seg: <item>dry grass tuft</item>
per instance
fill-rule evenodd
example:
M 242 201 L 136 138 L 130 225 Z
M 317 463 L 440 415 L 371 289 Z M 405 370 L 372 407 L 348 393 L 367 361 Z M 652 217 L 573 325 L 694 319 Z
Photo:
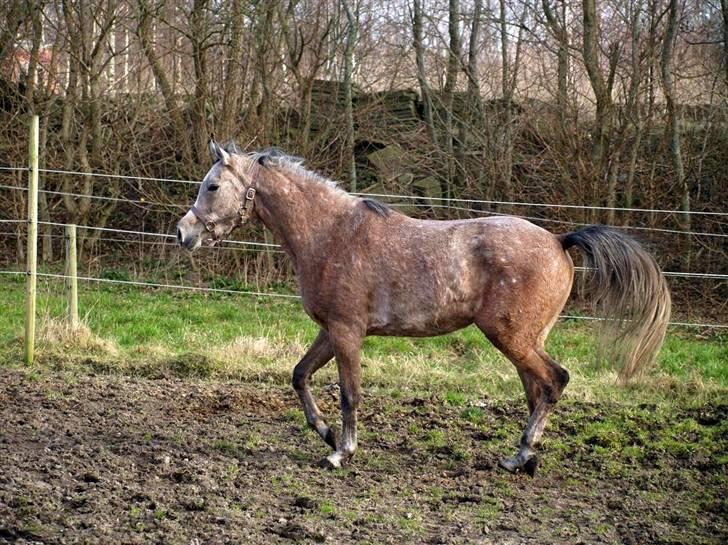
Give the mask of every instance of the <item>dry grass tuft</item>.
M 208 355 L 215 364 L 217 372 L 224 376 L 231 378 L 262 379 L 289 377 L 294 366 L 305 353 L 307 348 L 300 336 L 291 341 L 271 332 L 269 336 L 240 336 L 227 343 L 213 348 L 209 351 Z
M 89 354 L 102 355 L 114 358 L 119 357 L 119 348 L 113 340 L 105 339 L 93 333 L 85 323 L 80 323 L 74 328 L 65 320 L 45 316 L 40 322 L 36 338 L 40 351 L 53 353 L 64 352 L 83 352 Z

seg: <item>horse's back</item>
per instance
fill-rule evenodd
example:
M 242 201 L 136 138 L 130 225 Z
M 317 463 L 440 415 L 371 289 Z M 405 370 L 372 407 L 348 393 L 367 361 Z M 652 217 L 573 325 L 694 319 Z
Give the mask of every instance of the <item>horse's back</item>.
M 353 284 L 362 283 L 361 304 L 366 308 L 368 333 L 390 335 L 432 335 L 446 333 L 466 326 L 476 320 L 486 307 L 501 313 L 510 305 L 523 306 L 529 297 L 548 298 L 546 292 L 555 291 L 559 300 L 570 290 L 572 265 L 556 236 L 543 229 L 520 218 L 504 217 L 447 221 L 419 220 L 398 214 L 385 218 L 373 218 L 374 225 L 367 228 L 366 236 L 351 248 L 353 267 L 344 280 L 348 293 L 357 293 Z M 348 298 L 347 302 L 350 306 L 356 298 Z

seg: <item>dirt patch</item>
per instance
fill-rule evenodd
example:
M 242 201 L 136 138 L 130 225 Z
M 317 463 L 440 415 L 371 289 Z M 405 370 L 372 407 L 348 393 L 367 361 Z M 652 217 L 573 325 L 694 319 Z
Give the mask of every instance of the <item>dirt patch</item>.
M 0 369 L 0 543 L 168 543 L 172 544 L 277 543 L 724 543 L 728 540 L 726 489 L 727 406 L 714 404 L 664 413 L 655 408 L 569 402 L 561 404 L 547 430 L 538 478 L 507 474 L 497 468 L 498 456 L 511 454 L 526 417 L 524 403 L 489 400 L 475 406 L 452 406 L 437 398 L 368 396 L 361 411 L 360 452 L 346 469 L 329 472 L 314 465 L 327 452 L 324 444 L 305 428 L 295 395 L 288 388 L 169 379 L 147 380 L 108 376 L 29 375 Z M 336 388 L 318 388 L 322 407 L 331 416 L 336 409 Z

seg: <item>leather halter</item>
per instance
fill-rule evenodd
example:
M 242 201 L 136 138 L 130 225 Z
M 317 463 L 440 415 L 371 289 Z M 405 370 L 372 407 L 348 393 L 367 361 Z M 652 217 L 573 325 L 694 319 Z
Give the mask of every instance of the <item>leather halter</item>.
M 222 219 L 233 219 L 233 226 L 231 230 L 246 223 L 248 220 L 253 208 L 256 189 L 251 185 L 246 191 L 243 201 L 235 216 Z M 216 234 L 216 222 L 207 215 L 202 212 L 193 204 L 190 210 L 199 221 L 203 224 L 205 228 L 212 236 L 212 240 L 216 242 L 222 237 Z M 219 218 L 217 221 L 221 221 Z

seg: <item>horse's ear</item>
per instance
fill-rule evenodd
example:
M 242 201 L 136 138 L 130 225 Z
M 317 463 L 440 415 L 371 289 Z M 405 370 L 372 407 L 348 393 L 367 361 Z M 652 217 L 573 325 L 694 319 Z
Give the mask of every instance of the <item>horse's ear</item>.
M 224 165 L 229 165 L 230 161 L 230 156 L 228 152 L 223 149 L 220 145 L 215 142 L 214 138 L 211 137 L 209 144 L 210 150 L 213 157 L 216 161 L 220 161 Z

